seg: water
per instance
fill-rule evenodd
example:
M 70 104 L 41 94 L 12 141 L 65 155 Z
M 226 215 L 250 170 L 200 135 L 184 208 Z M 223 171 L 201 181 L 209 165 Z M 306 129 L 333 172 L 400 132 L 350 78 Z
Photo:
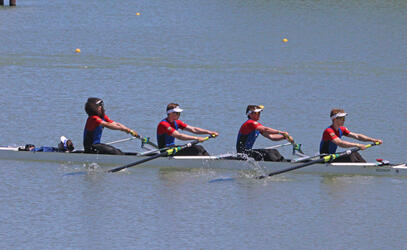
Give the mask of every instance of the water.
M 55 146 L 61 134 L 71 138 L 79 149 L 86 115 L 83 109 L 84 103 L 89 96 L 103 97 L 109 117 L 135 129 L 143 135 L 154 137 L 156 125 L 164 116 L 168 102 L 179 102 L 185 111 L 181 117 L 186 123 L 218 131 L 221 136 L 203 144 L 211 154 L 233 152 L 238 129 L 245 119 L 244 112 L 247 104 L 263 104 L 265 108 L 260 121 L 265 125 L 289 131 L 308 154 L 316 153 L 323 129 L 329 125 L 329 110 L 339 106 L 349 113 L 346 124 L 350 130 L 383 139 L 384 145 L 362 152 L 366 159 L 384 158 L 396 162 L 405 162 L 404 138 L 407 113 L 405 107 L 407 42 L 405 25 L 407 4 L 403 1 L 384 2 L 380 1 L 181 1 L 55 1 L 17 1 L 17 8 L 0 7 L 0 28 L 1 130 L 0 145 L 20 145 L 29 144 Z M 246 248 L 335 248 L 402 248 L 405 241 L 406 198 L 402 195 L 407 184 L 404 178 L 305 175 L 287 174 L 262 181 L 256 180 L 232 171 L 171 171 L 148 168 L 135 169 L 125 174 L 108 175 L 97 169 L 80 174 L 68 174 L 87 170 L 81 165 L 29 162 L 1 161 L 0 208 L 0 231 L 2 248 L 74 248 L 89 249 L 132 248 L 223 248 L 227 249 Z M 126 134 L 105 130 L 103 138 L 105 142 L 126 138 Z M 140 144 L 133 141 L 117 145 L 124 150 L 140 150 Z M 234 181 L 209 183 L 212 179 L 236 177 Z M 273 145 L 262 137 L 256 143 L 257 147 Z M 288 158 L 289 149 L 281 149 Z M 76 48 L 82 49 L 80 55 L 74 52 Z

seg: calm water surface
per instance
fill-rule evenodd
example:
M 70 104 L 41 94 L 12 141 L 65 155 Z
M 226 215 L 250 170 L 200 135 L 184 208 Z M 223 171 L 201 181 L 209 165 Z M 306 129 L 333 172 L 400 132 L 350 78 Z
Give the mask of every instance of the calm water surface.
M 156 125 L 164 117 L 166 104 L 177 101 L 185 110 L 181 117 L 186 123 L 218 131 L 219 138 L 204 143 L 211 154 L 233 152 L 237 131 L 245 119 L 244 111 L 247 104 L 261 104 L 266 106 L 261 118 L 262 124 L 289 131 L 308 154 L 316 153 L 323 129 L 329 125 L 329 110 L 340 106 L 349 113 L 346 124 L 350 130 L 383 139 L 384 145 L 362 152 L 366 159 L 384 158 L 396 162 L 405 162 L 407 67 L 407 3 L 403 1 L 205 1 L 78 1 L 20 1 L 16 8 L 0 7 L 0 80 L 1 130 L 0 145 L 20 145 L 29 144 L 55 146 L 61 134 L 72 138 L 77 147 L 81 147 L 82 133 L 86 115 L 82 107 L 89 96 L 103 97 L 109 117 L 154 138 Z M 1 248 L 36 249 L 72 248 L 77 249 L 197 249 L 278 249 L 361 249 L 405 248 L 407 223 L 406 199 L 407 178 L 355 176 L 333 176 L 288 174 L 260 181 L 236 172 L 206 170 L 176 171 L 142 168 L 115 175 L 106 174 L 97 165 L 93 170 L 81 165 L 9 161 L 0 162 L 0 244 Z M 114 131 L 104 131 L 104 142 L 126 138 L 125 134 Z M 117 145 L 124 150 L 140 151 L 140 144 L 133 141 Z M 208 183 L 211 179 L 237 177 L 234 181 Z M 275 145 L 259 137 L 256 147 Z M 281 153 L 290 158 L 289 149 L 282 149 Z M 75 53 L 76 48 L 82 49 L 80 54 Z

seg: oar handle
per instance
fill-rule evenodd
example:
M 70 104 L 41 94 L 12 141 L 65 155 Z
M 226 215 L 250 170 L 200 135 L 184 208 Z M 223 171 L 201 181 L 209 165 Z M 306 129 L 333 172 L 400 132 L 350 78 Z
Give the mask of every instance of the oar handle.
M 212 134 L 210 135 L 204 138 L 206 139 L 203 141 L 209 140 L 211 138 L 215 138 L 218 136 L 214 134 Z
M 197 144 L 201 142 L 202 141 L 196 140 L 193 141 L 184 145 L 168 149 L 169 150 L 165 150 L 168 152 L 168 156 L 172 155 L 185 148 L 190 147 Z M 205 141 L 209 140 L 210 138 L 214 138 L 217 136 L 213 134 L 213 135 L 206 136 L 202 142 Z
M 365 145 L 365 148 L 369 148 L 376 145 L 380 145 L 382 143 L 378 142 L 375 142 L 367 145 Z

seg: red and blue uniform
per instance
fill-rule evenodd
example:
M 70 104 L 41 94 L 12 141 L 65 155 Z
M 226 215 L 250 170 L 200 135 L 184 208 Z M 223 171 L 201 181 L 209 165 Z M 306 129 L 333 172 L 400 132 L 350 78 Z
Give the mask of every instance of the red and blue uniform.
M 337 138 L 341 138 L 344 134 L 345 136 L 349 135 L 350 131 L 345 127 L 344 126 L 340 127 L 338 131 L 335 131 L 332 125 L 331 126 L 327 128 L 324 130 L 320 145 L 320 154 L 332 154 L 336 153 L 337 147 L 337 145 L 331 141 Z
M 98 116 L 94 115 L 88 117 L 84 130 L 84 134 L 83 141 L 85 152 L 87 152 L 91 151 L 91 145 L 100 143 L 101 138 L 103 130 L 103 126 L 100 125 L 103 121 L 111 123 L 114 122 L 106 115 L 102 118 Z
M 263 125 L 258 122 L 251 119 L 250 119 L 249 119 L 242 125 L 239 131 L 237 139 L 236 148 L 237 152 L 240 153 L 244 152 L 244 151 L 252 149 L 253 146 L 260 132 L 256 129 L 256 128 Z
M 175 142 L 175 138 L 172 136 L 173 132 L 179 129 L 184 129 L 188 126 L 185 123 L 179 120 L 175 120 L 174 122 L 170 123 L 167 119 L 163 119 L 158 125 L 157 130 L 157 143 L 159 148 L 163 148 L 175 145 L 174 140 Z

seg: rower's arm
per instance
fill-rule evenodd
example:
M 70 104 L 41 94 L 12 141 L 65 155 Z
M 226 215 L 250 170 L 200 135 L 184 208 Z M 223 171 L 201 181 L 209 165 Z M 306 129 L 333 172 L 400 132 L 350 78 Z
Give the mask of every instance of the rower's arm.
M 197 127 L 195 127 L 188 125 L 185 127 L 185 131 L 186 130 L 192 133 L 197 134 L 205 134 L 218 136 L 218 133 L 217 132 L 204 129 Z
M 348 137 L 350 137 L 356 139 L 360 141 L 366 141 L 375 142 L 379 142 L 381 145 L 382 141 L 383 140 L 377 139 L 375 139 L 362 134 L 354 133 L 350 132 L 348 135 Z
M 293 141 L 293 138 L 287 133 L 289 132 L 280 131 L 269 127 L 261 126 L 260 126 L 255 129 L 257 130 L 265 137 L 274 141 L 279 141 L 285 139 L 286 139 L 291 142 Z
M 334 139 L 333 138 L 332 142 L 339 146 L 343 148 L 358 147 L 360 148 L 364 146 L 364 145 L 358 143 L 354 143 L 342 140 L 339 137 Z
M 280 132 L 283 132 L 269 127 L 261 126 L 259 126 L 255 129 L 257 130 L 265 136 L 265 134 L 275 135 L 279 135 L 281 136 Z
M 128 133 L 132 132 L 131 131 L 131 129 L 130 129 L 124 125 L 120 123 L 116 122 L 111 122 L 111 123 L 104 121 L 101 124 L 101 126 L 114 130 L 118 130 Z
M 202 140 L 206 138 L 202 137 L 193 136 L 181 133 L 175 130 L 171 135 L 172 136 L 180 140 L 197 140 L 201 141 Z

